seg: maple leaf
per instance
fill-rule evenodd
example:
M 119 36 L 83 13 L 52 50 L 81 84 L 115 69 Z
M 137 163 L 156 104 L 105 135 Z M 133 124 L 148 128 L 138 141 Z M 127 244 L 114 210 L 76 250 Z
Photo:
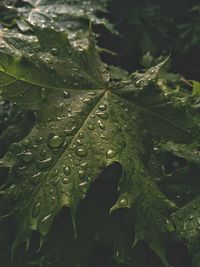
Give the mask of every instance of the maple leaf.
M 1 196 L 1 206 L 12 214 L 17 225 L 17 232 L 13 247 L 13 252 L 22 241 L 29 239 L 33 231 L 38 231 L 41 236 L 46 236 L 63 207 L 69 207 L 75 229 L 77 218 L 77 210 L 93 184 L 102 172 L 110 166 L 117 163 L 123 168 L 118 186 L 119 196 L 114 205 L 110 206 L 110 214 L 114 213 L 120 209 L 129 209 L 134 222 L 135 232 L 134 246 L 139 240 L 144 240 L 149 246 L 162 260 L 165 265 L 169 266 L 165 256 L 165 248 L 164 235 L 176 232 L 170 215 L 177 207 L 175 203 L 164 195 L 158 187 L 154 178 L 162 175 L 162 169 L 156 156 L 157 152 L 156 146 L 161 143 L 165 144 L 169 141 L 176 143 L 184 143 L 193 142 L 197 139 L 199 131 L 192 132 L 192 128 L 197 128 L 198 120 L 190 111 L 188 106 L 181 101 L 186 96 L 176 92 L 166 95 L 153 82 L 162 63 L 151 69 L 152 77 L 149 72 L 144 75 L 145 83 L 138 87 L 129 79 L 127 83 L 109 84 L 109 76 L 106 67 L 101 61 L 96 51 L 94 39 L 90 33 L 89 47 L 82 51 L 75 49 L 70 43 L 65 32 L 61 32 L 46 28 L 42 29 L 36 26 L 32 26 L 33 34 L 28 36 L 17 33 L 4 33 L 1 38 L 0 59 L 1 96 L 35 112 L 35 125 L 28 136 L 19 142 L 12 145 L 0 164 L 5 167 L 9 168 L 9 177 L 2 187 Z

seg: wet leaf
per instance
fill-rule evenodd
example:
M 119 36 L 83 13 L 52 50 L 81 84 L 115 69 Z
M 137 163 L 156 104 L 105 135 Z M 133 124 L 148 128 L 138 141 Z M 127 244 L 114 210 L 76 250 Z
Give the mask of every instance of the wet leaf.
M 170 216 L 178 207 L 171 199 L 166 197 L 156 183 L 155 178 L 163 175 L 159 168 L 155 168 L 156 163 L 160 167 L 162 161 L 157 157 L 158 147 L 173 142 L 175 150 L 178 144 L 186 145 L 199 144 L 199 118 L 196 110 L 181 101 L 187 97 L 182 92 L 166 95 L 155 84 L 156 75 L 150 76 L 150 84 L 146 83 L 148 72 L 139 87 L 129 78 L 127 82 L 122 81 L 115 86 L 114 81 L 110 84 L 108 74 L 96 51 L 94 39 L 91 33 L 89 46 L 83 51 L 75 49 L 68 40 L 66 33 L 47 28 L 42 29 L 32 25 L 32 36 L 13 33 L 6 33 L 1 37 L 0 60 L 1 95 L 5 98 L 27 108 L 35 111 L 35 125 L 30 134 L 19 142 L 13 144 L 1 162 L 1 166 L 9 168 L 9 176 L 2 188 L 1 197 L 1 205 L 13 214 L 17 227 L 17 233 L 12 248 L 13 252 L 17 249 L 20 243 L 29 239 L 33 231 L 38 231 L 43 238 L 47 235 L 63 207 L 68 207 L 71 214 L 75 234 L 78 215 L 77 211 L 79 206 L 87 196 L 90 189 L 102 172 L 112 164 L 120 164 L 122 171 L 117 185 L 118 191 L 118 196 L 115 202 L 111 204 L 107 212 L 108 217 L 121 210 L 128 210 L 134 223 L 135 233 L 133 246 L 143 239 L 160 258 L 165 266 L 169 266 L 165 256 L 165 235 L 171 235 L 175 233 L 173 222 Z M 115 260 L 119 263 L 125 261 L 125 255 L 118 245 L 115 255 Z M 158 71 L 160 67 L 156 66 L 149 71 L 154 70 Z M 187 101 L 192 101 L 192 97 L 188 96 Z

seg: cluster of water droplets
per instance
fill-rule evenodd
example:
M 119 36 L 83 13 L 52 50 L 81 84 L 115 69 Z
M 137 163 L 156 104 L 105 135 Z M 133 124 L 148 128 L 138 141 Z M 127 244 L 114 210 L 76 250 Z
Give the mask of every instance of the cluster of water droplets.
M 199 234 L 200 232 L 200 218 L 198 210 L 198 203 L 191 203 L 187 210 L 186 210 L 182 212 L 181 211 L 172 215 L 176 226 L 179 232 L 180 236 L 184 238 L 185 236 L 187 239 L 187 236 L 195 236 Z

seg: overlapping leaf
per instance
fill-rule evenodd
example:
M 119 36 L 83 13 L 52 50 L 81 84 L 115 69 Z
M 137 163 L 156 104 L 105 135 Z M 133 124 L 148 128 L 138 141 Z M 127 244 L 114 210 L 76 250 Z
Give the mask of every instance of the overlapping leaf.
M 108 30 L 114 32 L 112 25 L 104 18 L 96 13 L 106 12 L 106 1 L 102 0 L 101 1 L 91 0 L 81 1 L 83 0 L 58 0 L 54 1 L 50 0 L 32 0 L 28 1 L 24 0 L 22 1 L 16 1 L 12 4 L 8 1 L 4 1 L 0 5 L 0 9 L 2 16 L 2 21 L 3 25 L 9 26 L 13 28 L 17 25 L 19 31 L 26 33 L 30 32 L 30 27 L 29 23 L 33 24 L 40 27 L 48 27 L 56 30 L 63 31 L 67 32 L 68 37 L 75 46 L 80 47 L 84 47 L 88 45 L 88 26 L 91 21 L 95 25 L 101 24 L 105 26 Z

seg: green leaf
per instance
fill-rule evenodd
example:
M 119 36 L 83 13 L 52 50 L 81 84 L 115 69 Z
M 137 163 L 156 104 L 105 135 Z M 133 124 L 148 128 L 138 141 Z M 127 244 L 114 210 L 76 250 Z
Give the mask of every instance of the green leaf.
M 172 218 L 174 222 L 176 228 L 177 236 L 185 242 L 188 246 L 191 252 L 192 257 L 193 255 L 194 266 L 199 266 L 199 251 L 200 229 L 199 204 L 200 201 L 199 196 L 200 192 L 199 175 L 200 166 L 199 155 L 200 157 L 199 148 L 199 144 L 189 145 L 176 145 L 172 143 L 167 144 L 167 149 L 171 151 L 176 155 L 186 160 L 187 164 L 185 168 L 185 173 L 179 171 L 179 178 L 176 173 L 176 182 L 179 186 L 184 185 L 190 185 L 192 186 L 187 188 L 186 195 L 183 194 L 181 197 L 187 200 L 176 212 L 172 214 Z
M 157 145 L 171 141 L 175 143 L 191 143 L 198 142 L 199 128 L 199 119 L 183 99 L 185 94 L 179 93 L 166 95 L 153 83 L 163 62 L 149 71 L 155 70 L 149 82 L 145 74 L 139 89 L 129 78 L 128 83 L 109 84 L 109 76 L 104 65 L 99 58 L 92 35 L 88 48 L 82 51 L 75 49 L 68 40 L 66 33 L 47 28 L 43 29 L 32 25 L 33 35 L 29 36 L 13 33 L 4 33 L 1 39 L 0 62 L 1 95 L 6 98 L 35 111 L 35 126 L 27 137 L 12 145 L 3 160 L 2 166 L 10 167 L 9 177 L 2 188 L 1 197 L 1 206 L 13 214 L 17 227 L 17 232 L 13 247 L 14 252 L 21 242 L 29 239 L 33 230 L 40 232 L 40 236 L 46 236 L 49 232 L 52 225 L 63 207 L 69 207 L 75 232 L 77 227 L 78 216 L 77 209 L 87 195 L 88 191 L 101 173 L 111 165 L 118 163 L 123 170 L 118 186 L 119 196 L 115 203 L 109 207 L 111 215 L 121 209 L 128 209 L 134 222 L 135 232 L 134 246 L 139 240 L 144 240 L 149 246 L 162 260 L 165 266 L 169 266 L 165 256 L 165 234 L 171 235 L 175 230 L 169 215 L 178 207 L 164 195 L 156 184 L 155 178 L 162 176 L 162 169 L 159 168 L 160 160 L 156 158 Z M 117 253 L 116 262 L 125 261 L 123 255 Z M 154 167 L 158 162 L 158 168 Z
M 12 6 L 7 3 L 9 1 L 4 1 L 0 6 L 2 10 L 2 16 L 5 26 L 14 28 L 18 27 L 18 31 L 23 32 L 28 34 L 30 30 L 30 24 L 41 27 L 41 28 L 46 27 L 59 31 L 65 31 L 68 35 L 69 39 L 75 46 L 80 47 L 84 47 L 88 45 L 88 26 L 91 21 L 94 25 L 102 25 L 110 31 L 114 33 L 115 32 L 113 26 L 104 18 L 97 15 L 97 12 L 106 13 L 107 1 L 103 0 L 99 1 L 93 0 L 88 0 L 84 1 L 80 0 L 72 1 L 74 0 L 58 0 L 54 1 L 50 0 L 23 0 L 21 1 L 16 1 Z M 5 22 L 9 20 L 7 19 L 11 20 L 10 25 Z
M 193 85 L 192 91 L 193 89 L 193 94 L 194 96 L 198 96 L 200 93 L 200 82 L 196 81 L 192 81 L 192 87 Z

